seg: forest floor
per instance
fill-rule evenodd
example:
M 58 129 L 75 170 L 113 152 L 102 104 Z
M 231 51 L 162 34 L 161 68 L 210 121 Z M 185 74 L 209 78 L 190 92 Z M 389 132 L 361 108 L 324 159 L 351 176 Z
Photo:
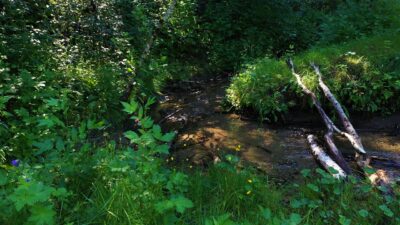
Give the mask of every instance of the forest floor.
M 316 112 L 294 112 L 287 114 L 284 124 L 261 123 L 254 114 L 247 117 L 231 112 L 227 112 L 221 107 L 225 94 L 225 90 L 229 83 L 229 77 L 223 76 L 207 79 L 201 79 L 183 82 L 169 86 L 158 108 L 156 117 L 164 128 L 178 131 L 178 137 L 172 148 L 173 157 L 176 162 L 191 165 L 200 165 L 205 166 L 221 158 L 227 153 L 240 156 L 241 164 L 250 164 L 278 179 L 285 181 L 295 178 L 302 169 L 318 167 L 309 151 L 309 147 L 306 141 L 306 134 L 312 133 L 318 134 L 325 129 Z M 400 162 L 400 137 L 395 127 L 400 121 L 400 113 L 396 113 L 390 116 L 372 116 L 354 115 L 350 118 L 359 132 L 365 147 L 371 155 L 387 158 Z M 336 137 L 338 145 L 349 161 L 352 154 L 352 146 L 340 137 Z

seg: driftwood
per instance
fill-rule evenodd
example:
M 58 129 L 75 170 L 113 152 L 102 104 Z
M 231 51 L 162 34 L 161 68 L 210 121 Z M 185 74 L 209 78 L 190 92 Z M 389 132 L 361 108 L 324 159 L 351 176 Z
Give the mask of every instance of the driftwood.
M 318 67 L 313 63 L 312 62 L 312 66 L 314 69 L 319 78 L 319 86 L 322 90 L 324 92 L 325 96 L 332 104 L 337 112 L 340 119 L 347 133 L 341 131 L 337 129 L 337 132 L 346 137 L 347 137 L 355 149 L 361 154 L 366 154 L 366 153 L 363 146 L 361 142 L 361 139 L 355 130 L 340 104 L 331 92 L 330 90 L 325 84 L 322 79 L 322 76 Z
M 314 105 L 317 109 L 323 120 L 328 130 L 328 131 L 325 135 L 325 139 L 328 146 L 331 154 L 335 160 L 335 161 L 345 172 L 347 177 L 351 172 L 350 168 L 346 162 L 344 158 L 334 143 L 333 138 L 333 131 L 339 130 L 334 124 L 330 118 L 327 115 L 322 107 L 322 106 L 315 94 L 305 86 L 299 74 L 295 72 L 294 64 L 292 60 L 289 60 L 288 63 L 293 75 L 295 76 L 298 84 L 302 89 L 304 93 L 310 96 L 312 100 Z M 327 164 L 328 163 L 322 162 L 321 161 L 321 165 Z M 325 158 L 320 158 L 323 159 L 327 159 Z
M 181 108 L 169 114 L 163 118 L 159 121 L 158 120 L 157 124 L 161 124 L 167 120 L 171 117 L 178 113 L 179 112 L 183 110 L 183 108 Z
M 322 147 L 317 144 L 316 137 L 313 135 L 308 135 L 307 139 L 310 145 L 311 151 L 315 159 L 321 164 L 324 169 L 330 172 L 331 172 L 330 168 L 334 169 L 338 173 L 332 173 L 332 175 L 336 178 L 344 178 L 347 176 L 345 171 L 328 155 L 325 152 Z
M 317 109 L 325 124 L 327 131 L 324 136 L 325 143 L 328 148 L 330 155 L 326 154 L 322 147 L 317 144 L 316 137 L 310 134 L 307 139 L 310 145 L 311 151 L 314 157 L 321 166 L 329 172 L 332 171 L 328 168 L 333 168 L 337 173 L 331 175 L 337 178 L 344 178 L 351 173 L 351 169 L 341 153 L 336 146 L 333 140 L 333 134 L 336 133 L 347 138 L 352 145 L 356 152 L 355 157 L 358 166 L 373 185 L 382 186 L 386 187 L 389 193 L 391 192 L 390 184 L 391 180 L 389 177 L 387 172 L 381 169 L 370 175 L 367 171 L 371 168 L 371 159 L 376 159 L 376 158 L 368 156 L 364 148 L 360 137 L 354 128 L 341 105 L 324 82 L 323 83 L 322 75 L 318 67 L 313 62 L 311 65 L 318 77 L 318 85 L 326 97 L 333 106 L 339 117 L 341 123 L 345 131 L 340 130 L 327 115 L 321 105 L 318 99 L 314 93 L 306 87 L 302 81 L 301 77 L 295 70 L 294 62 L 290 58 L 288 61 L 288 65 L 299 86 L 301 87 L 303 92 L 311 98 L 314 105 Z

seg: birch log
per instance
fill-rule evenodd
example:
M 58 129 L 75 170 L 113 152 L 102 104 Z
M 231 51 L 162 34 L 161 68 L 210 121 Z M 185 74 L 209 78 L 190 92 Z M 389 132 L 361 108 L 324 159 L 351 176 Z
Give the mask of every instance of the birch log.
M 344 111 L 341 105 L 337 100 L 330 90 L 325 84 L 322 79 L 322 75 L 320 71 L 318 66 L 317 66 L 313 63 L 311 63 L 311 64 L 319 78 L 319 86 L 323 92 L 326 98 L 331 102 L 335 109 L 347 133 L 343 132 L 338 132 L 340 133 L 348 138 L 351 143 L 356 150 L 361 154 L 366 154 L 366 152 L 362 144 L 361 139 L 354 128 Z
M 291 69 L 292 73 L 296 78 L 298 84 L 302 89 L 303 92 L 311 97 L 312 100 L 314 105 L 317 109 L 323 120 L 328 131 L 325 135 L 325 140 L 331 154 L 338 165 L 344 170 L 346 174 L 351 174 L 351 170 L 341 153 L 337 148 L 333 140 L 333 131 L 335 130 L 339 130 L 328 116 L 322 107 L 321 104 L 315 94 L 305 86 L 299 74 L 295 72 L 294 64 L 292 60 L 288 59 L 288 64 Z
M 346 172 L 334 161 L 332 160 L 330 156 L 325 153 L 322 147 L 318 145 L 316 141 L 316 137 L 313 135 L 308 135 L 307 139 L 310 145 L 311 151 L 313 155 L 316 159 L 322 166 L 325 170 L 332 174 L 334 177 L 339 179 L 346 178 L 347 176 Z M 332 173 L 330 168 L 334 169 L 338 173 Z
M 370 164 L 371 158 L 367 155 L 360 138 L 340 104 L 330 90 L 327 85 L 323 82 L 322 75 L 318 67 L 313 62 L 311 65 L 318 76 L 319 86 L 327 99 L 331 102 L 339 116 L 341 122 L 346 132 L 342 131 L 337 127 L 335 125 L 325 112 L 315 94 L 306 87 L 303 83 L 300 75 L 295 72 L 293 61 L 291 59 L 287 62 L 294 76 L 295 76 L 298 84 L 302 89 L 304 93 L 310 96 L 314 104 L 324 121 L 327 128 L 327 132 L 324 137 L 333 159 L 324 152 L 323 148 L 318 145 L 316 141 L 316 137 L 312 135 L 308 135 L 307 139 L 310 145 L 312 153 L 315 158 L 322 166 L 322 167 L 330 172 L 329 168 L 335 169 L 339 173 L 331 174 L 337 178 L 342 178 L 349 174 L 351 170 L 333 141 L 333 133 L 336 132 L 345 137 L 349 140 L 356 151 L 356 162 L 363 172 L 366 178 L 368 178 L 373 185 L 378 186 L 386 187 L 386 194 L 391 194 L 393 191 L 390 184 L 393 180 L 388 172 L 384 170 L 378 170 L 372 174 L 367 173 L 371 168 Z

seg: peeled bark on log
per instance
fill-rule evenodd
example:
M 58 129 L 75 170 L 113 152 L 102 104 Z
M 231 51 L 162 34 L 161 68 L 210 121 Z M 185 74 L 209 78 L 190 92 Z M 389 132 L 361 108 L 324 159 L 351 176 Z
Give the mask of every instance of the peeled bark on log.
M 361 169 L 365 171 L 365 168 L 369 167 L 370 161 L 362 144 L 361 139 L 348 118 L 341 105 L 338 101 L 324 82 L 323 82 L 321 73 L 318 66 L 313 63 L 310 64 L 314 69 L 315 73 L 318 75 L 319 85 L 325 96 L 331 103 L 334 107 L 338 115 L 343 126 L 347 132 L 340 131 L 337 127 L 335 131 L 348 139 L 357 152 L 356 153 L 356 160 L 357 164 Z
M 294 75 L 296 79 L 298 84 L 302 89 L 302 91 L 306 94 L 310 96 L 319 113 L 324 121 L 325 124 L 330 127 L 331 126 L 333 127 L 334 125 L 330 118 L 327 115 L 323 109 L 319 101 L 314 93 L 305 86 L 299 74 L 295 72 L 294 64 L 292 60 L 290 59 L 289 58 L 288 64 L 291 69 L 292 74 Z
M 322 75 L 319 69 L 320 68 L 313 63 L 311 64 L 319 78 L 319 86 L 324 93 L 325 97 L 331 102 L 337 112 L 340 119 L 347 133 L 343 133 L 349 140 L 355 149 L 361 154 L 366 154 L 366 153 L 362 144 L 361 139 L 352 125 L 350 121 L 344 111 L 341 105 L 337 100 L 330 90 L 325 84 L 322 79 Z
M 311 151 L 313 155 L 326 171 L 330 172 L 335 178 L 339 179 L 346 178 L 347 176 L 346 172 L 333 160 L 332 160 L 330 156 L 325 153 L 322 147 L 318 145 L 316 141 L 316 137 L 313 135 L 309 135 L 308 134 L 307 139 L 310 145 Z M 338 172 L 335 174 L 331 173 L 330 167 Z
M 289 58 L 288 64 L 291 69 L 292 73 L 296 78 L 298 84 L 302 89 L 304 93 L 310 96 L 312 100 L 314 105 L 317 109 L 323 120 L 328 130 L 328 131 L 325 136 L 325 140 L 329 148 L 331 154 L 336 162 L 346 173 L 346 174 L 350 174 L 351 170 L 341 153 L 337 148 L 333 141 L 333 132 L 334 130 L 338 130 L 332 121 L 327 115 L 321 105 L 321 104 L 314 93 L 305 86 L 299 74 L 295 72 L 294 64 L 292 60 L 290 59 Z
M 315 94 L 304 85 L 299 74 L 295 72 L 293 61 L 289 59 L 288 64 L 293 74 L 296 78 L 298 85 L 302 88 L 303 92 L 310 96 L 315 106 L 318 110 L 328 130 L 324 137 L 325 137 L 325 141 L 334 159 L 333 161 L 316 142 L 316 139 L 312 134 L 307 137 L 309 143 L 313 154 L 316 160 L 321 164 L 323 168 L 329 171 L 329 167 L 334 169 L 339 172 L 334 177 L 345 177 L 348 173 L 345 173 L 350 170 L 341 153 L 337 148 L 333 140 L 333 135 L 334 131 L 341 135 L 346 137 L 349 140 L 356 151 L 355 157 L 357 164 L 364 174 L 374 186 L 378 186 L 385 187 L 386 191 L 383 193 L 392 195 L 393 191 L 390 184 L 394 180 L 386 170 L 377 170 L 374 174 L 369 174 L 371 158 L 367 156 L 359 136 L 345 113 L 342 107 L 330 90 L 325 84 L 322 79 L 322 75 L 319 69 L 315 64 L 311 64 L 319 78 L 319 86 L 323 91 L 325 96 L 333 105 L 341 120 L 346 132 L 341 131 L 338 127 L 336 127 L 332 121 L 327 115 L 323 109 Z

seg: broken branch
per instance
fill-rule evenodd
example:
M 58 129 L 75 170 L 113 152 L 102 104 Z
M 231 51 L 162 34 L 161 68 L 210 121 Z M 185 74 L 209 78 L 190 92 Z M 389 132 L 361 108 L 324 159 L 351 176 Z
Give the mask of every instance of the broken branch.
M 343 109 L 341 105 L 337 100 L 330 90 L 323 81 L 322 79 L 322 75 L 320 71 L 318 66 L 317 66 L 313 63 L 311 63 L 311 65 L 314 69 L 315 73 L 318 75 L 319 81 L 319 86 L 323 92 L 325 96 L 332 104 L 338 114 L 339 117 L 347 133 L 342 132 L 338 132 L 341 134 L 347 137 L 353 146 L 359 153 L 364 155 L 366 152 L 362 144 L 361 139 L 354 128 Z
M 307 139 L 310 145 L 311 151 L 313 155 L 326 171 L 330 172 L 334 177 L 339 179 L 342 178 L 346 178 L 347 176 L 346 172 L 333 160 L 332 160 L 330 156 L 325 153 L 322 147 L 317 144 L 315 136 L 311 134 L 307 136 Z M 332 173 L 330 168 L 334 169 L 338 173 Z

